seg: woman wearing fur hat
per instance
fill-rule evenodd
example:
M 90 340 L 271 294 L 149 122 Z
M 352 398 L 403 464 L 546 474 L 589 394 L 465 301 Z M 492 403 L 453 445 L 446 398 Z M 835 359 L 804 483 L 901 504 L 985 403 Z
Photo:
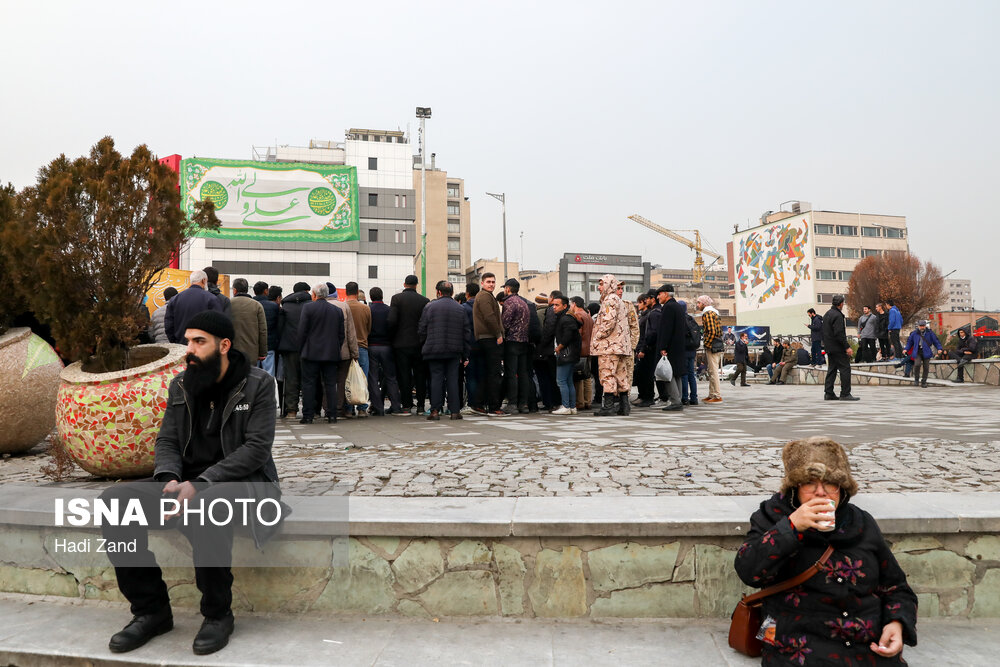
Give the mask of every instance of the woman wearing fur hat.
M 785 474 L 780 492 L 761 504 L 751 518 L 751 528 L 734 561 L 738 575 L 747 585 L 762 588 L 786 581 L 811 567 L 830 545 L 835 550 L 817 574 L 798 586 L 765 598 L 761 610 L 764 631 L 762 665 L 905 664 L 901 656 L 903 644 L 916 645 L 917 599 L 872 516 L 849 502 L 858 491 L 843 447 L 823 436 L 788 443 L 782 452 Z

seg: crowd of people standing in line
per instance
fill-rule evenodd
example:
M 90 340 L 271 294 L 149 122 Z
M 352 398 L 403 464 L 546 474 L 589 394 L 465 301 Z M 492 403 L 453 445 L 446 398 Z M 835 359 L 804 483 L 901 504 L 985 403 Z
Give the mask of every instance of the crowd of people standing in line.
M 149 334 L 157 342 L 184 343 L 185 323 L 199 311 L 218 310 L 231 318 L 236 332 L 232 348 L 276 378 L 280 387 L 280 416 L 310 423 L 321 413 L 332 423 L 338 418 L 422 414 L 433 420 L 449 414 L 452 420 L 473 413 L 497 417 L 541 411 L 570 416 L 591 409 L 596 416 L 629 415 L 633 406 L 648 408 L 660 401 L 664 410 L 677 411 L 699 403 L 695 359 L 703 343 L 709 369 L 719 367 L 723 351 L 721 322 L 710 296 L 698 297 L 702 326 L 693 318 L 670 284 L 641 294 L 634 304 L 624 299 L 624 282 L 607 273 L 599 282 L 600 301 L 587 304 L 579 295 L 571 298 L 558 291 L 537 296 L 532 303 L 520 295 L 520 282 L 512 278 L 499 287 L 495 275 L 487 272 L 457 295 L 450 281 L 436 283 L 434 300 L 419 294 L 417 276 L 407 276 L 402 290 L 385 303 L 382 288 L 373 287 L 367 297 L 355 281 L 346 283 L 343 302 L 334 284 L 297 282 L 287 297 L 280 286 L 256 282 L 252 297 L 247 279 L 234 279 L 231 297 L 218 288 L 218 270 L 208 267 L 191 273 L 187 290 L 165 289 L 166 304 L 152 313 Z M 369 404 L 350 405 L 344 391 L 350 362 L 357 361 L 367 379 Z M 709 372 L 708 403 L 722 402 L 718 372 Z M 634 383 L 639 397 L 629 400 Z

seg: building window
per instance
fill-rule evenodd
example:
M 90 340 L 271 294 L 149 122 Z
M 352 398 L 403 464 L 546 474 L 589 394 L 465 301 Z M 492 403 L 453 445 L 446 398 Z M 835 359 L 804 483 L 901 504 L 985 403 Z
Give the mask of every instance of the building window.
M 448 233 L 457 235 L 461 233 L 460 224 L 458 221 L 448 221 Z
M 859 256 L 859 250 L 856 248 L 838 248 L 837 250 L 839 258 L 853 259 L 857 259 Z
M 865 258 L 875 256 L 881 256 L 881 250 L 875 249 L 862 249 L 862 257 Z
M 837 235 L 858 236 L 858 230 L 856 226 L 844 225 L 838 225 L 836 228 Z
M 818 246 L 815 248 L 817 257 L 836 257 L 836 249 L 831 247 L 824 247 Z
M 377 157 L 369 157 L 368 160 L 368 169 L 371 170 L 377 170 Z
M 836 295 L 832 294 L 828 294 L 819 293 L 817 296 L 817 303 L 832 303 L 832 298 Z
M 448 260 L 448 269 L 450 270 L 454 269 L 455 270 L 460 269 L 460 259 L 450 258 Z
M 378 197 L 377 193 L 368 193 L 368 205 L 374 207 L 378 206 Z
M 395 207 L 398 208 L 400 207 L 400 195 L 397 194 L 393 197 L 395 197 Z
M 369 229 L 368 238 L 369 242 L 378 242 L 378 229 Z
M 464 276 L 457 274 L 449 274 L 449 280 L 456 288 L 465 281 Z
M 835 280 L 838 278 L 836 276 L 837 272 L 832 270 L 824 270 L 816 269 L 816 280 Z
M 583 292 L 583 281 L 572 281 L 568 283 L 568 291 L 573 294 L 579 294 Z
M 824 224 L 815 224 L 814 229 L 816 234 L 822 234 L 831 235 L 835 233 L 834 225 Z
M 885 237 L 888 238 L 899 239 L 904 238 L 904 230 L 896 228 L 886 227 L 885 230 Z
M 400 241 L 400 232 L 399 230 L 395 230 L 395 240 L 394 238 L 395 243 L 399 243 Z
M 460 239 L 449 239 L 447 245 L 448 251 L 460 251 Z
M 447 214 L 456 216 L 460 215 L 460 209 L 459 205 L 455 204 L 448 204 L 447 209 Z
M 404 207 L 404 209 L 407 205 L 407 197 L 405 194 L 401 196 L 402 203 L 402 207 Z
M 864 225 L 861 229 L 861 233 L 863 237 L 881 237 L 880 228 L 876 227 L 864 227 Z
M 845 281 L 850 281 L 853 272 L 851 271 L 840 271 L 840 280 Z
M 449 184 L 447 188 L 447 196 L 450 198 L 459 198 L 460 195 L 458 186 Z
M 407 230 L 403 229 L 405 230 L 402 230 L 402 243 L 406 243 L 407 241 Z
M 368 265 L 368 279 L 378 279 L 378 269 L 377 265 Z

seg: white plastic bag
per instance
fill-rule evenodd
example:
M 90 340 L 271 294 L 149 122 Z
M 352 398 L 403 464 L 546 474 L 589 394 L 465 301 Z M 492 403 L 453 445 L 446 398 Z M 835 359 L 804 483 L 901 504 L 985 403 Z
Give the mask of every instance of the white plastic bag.
M 345 382 L 345 396 L 346 400 L 349 405 L 363 405 L 369 403 L 369 398 L 367 382 L 365 375 L 358 361 L 352 359 Z
M 655 368 L 654 374 L 656 380 L 670 382 L 673 378 L 673 372 L 671 364 L 666 356 L 661 356 L 661 357 Z

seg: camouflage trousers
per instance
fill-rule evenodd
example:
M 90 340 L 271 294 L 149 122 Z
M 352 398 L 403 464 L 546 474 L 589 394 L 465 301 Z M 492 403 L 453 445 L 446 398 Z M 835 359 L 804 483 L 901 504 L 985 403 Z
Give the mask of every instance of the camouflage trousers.
M 630 355 L 620 355 L 607 354 L 598 356 L 598 376 L 605 393 L 618 393 L 630 391 L 632 374 L 631 368 L 633 361 Z

